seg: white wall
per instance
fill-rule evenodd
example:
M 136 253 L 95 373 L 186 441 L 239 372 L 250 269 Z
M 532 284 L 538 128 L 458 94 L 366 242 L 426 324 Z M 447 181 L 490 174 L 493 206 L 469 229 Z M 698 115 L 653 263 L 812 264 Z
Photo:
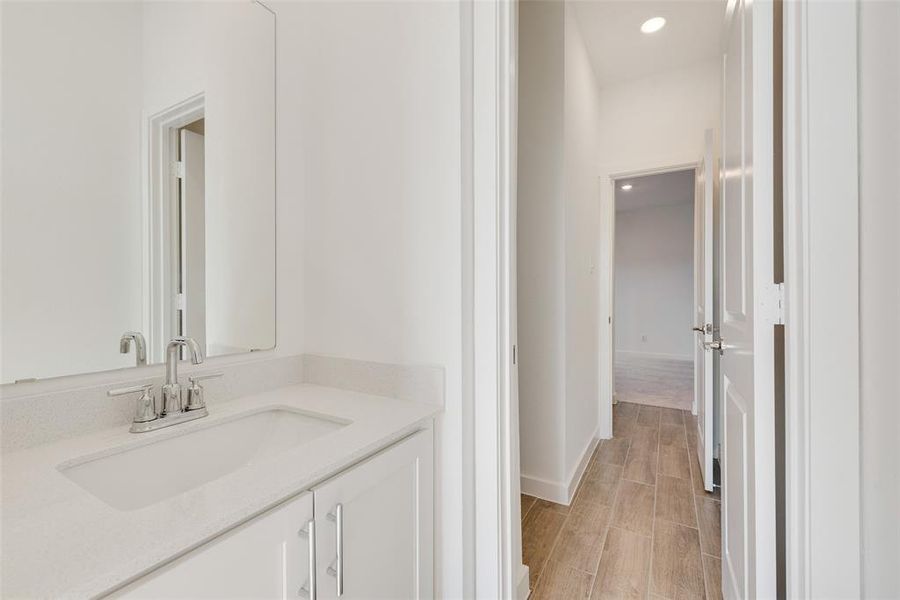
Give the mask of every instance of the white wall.
M 139 4 L 24 3 L 4 2 L 2 6 L 2 189 L 2 296 L 0 381 L 80 373 L 134 365 L 134 355 L 118 355 L 118 339 L 124 331 L 141 328 L 141 178 L 140 161 L 141 51 L 141 13 Z
M 535 1 L 519 4 L 519 81 L 517 267 L 520 454 L 523 492 L 529 492 L 530 478 L 559 483 L 563 480 L 565 465 L 565 361 L 566 357 L 565 300 L 566 281 L 565 264 L 565 212 L 562 197 L 564 184 L 563 155 L 563 120 L 565 41 L 564 3 Z
M 566 450 L 563 476 L 570 486 L 587 452 L 592 449 L 597 435 L 599 381 L 598 369 L 598 287 L 597 270 L 599 243 L 599 184 L 596 176 L 600 142 L 602 133 L 598 83 L 571 3 L 565 3 L 564 170 L 565 175 L 566 295 Z
M 572 496 L 570 486 L 584 455 L 593 443 L 597 428 L 597 284 L 596 280 L 598 217 L 596 166 L 598 153 L 598 87 L 571 6 L 558 2 L 529 2 L 520 4 L 519 35 L 518 257 L 518 314 L 520 442 L 523 491 L 567 503 Z
M 663 167 L 699 161 L 704 151 L 704 134 L 707 129 L 719 130 L 720 100 L 720 64 L 718 58 L 694 66 L 603 88 L 600 93 L 600 127 L 602 132 L 599 161 L 602 173 L 617 173 L 621 171 Z
M 897 238 L 900 225 L 900 109 L 900 43 L 896 34 L 900 26 L 900 4 L 893 2 L 863 2 L 859 4 L 860 32 L 859 60 L 860 170 L 860 395 L 862 507 L 862 576 L 864 598 L 900 598 L 900 520 L 900 404 L 898 400 L 900 356 L 897 346 L 900 330 L 900 245 Z
M 285 3 L 277 3 L 279 54 L 279 199 L 302 206 L 302 215 L 285 234 L 302 241 L 303 295 L 300 304 L 279 304 L 279 311 L 302 311 L 303 350 L 310 353 L 393 363 L 436 364 L 446 368 L 445 407 L 437 445 L 439 470 L 437 524 L 439 588 L 445 598 L 463 597 L 461 436 L 462 304 L 461 280 L 460 13 L 456 3 L 361 2 L 357 3 Z M 289 192 L 281 192 L 285 177 L 295 184 Z M 279 340 L 293 333 L 279 330 Z
M 693 203 L 676 204 L 617 211 L 615 237 L 615 352 L 661 356 L 691 360 L 693 356 L 692 308 L 693 304 L 693 240 L 694 234 Z

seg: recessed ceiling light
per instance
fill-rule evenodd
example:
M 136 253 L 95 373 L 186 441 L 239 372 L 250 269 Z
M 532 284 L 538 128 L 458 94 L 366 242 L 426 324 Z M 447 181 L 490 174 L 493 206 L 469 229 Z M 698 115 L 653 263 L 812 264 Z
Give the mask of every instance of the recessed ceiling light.
M 643 33 L 648 34 L 653 33 L 658 31 L 664 27 L 666 23 L 666 19 L 662 17 L 654 17 L 647 20 L 641 25 L 640 29 Z
M 629 183 L 627 183 L 620 186 L 620 189 L 624 191 L 628 191 L 632 189 L 633 189 L 633 185 Z

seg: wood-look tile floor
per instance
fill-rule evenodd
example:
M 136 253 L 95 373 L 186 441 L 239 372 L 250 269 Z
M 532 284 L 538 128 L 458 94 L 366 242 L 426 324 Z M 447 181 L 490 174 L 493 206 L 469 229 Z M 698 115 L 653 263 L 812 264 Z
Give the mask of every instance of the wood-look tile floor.
M 678 409 L 690 411 L 693 400 L 694 375 L 693 362 L 683 360 L 619 354 L 616 358 L 615 367 L 615 394 L 619 402 L 633 403 Z
M 522 495 L 523 560 L 530 568 L 531 599 L 707 598 L 720 600 L 720 495 L 703 491 L 696 454 L 695 418 L 687 411 L 619 402 L 614 408 L 614 437 L 598 445 L 570 507 Z

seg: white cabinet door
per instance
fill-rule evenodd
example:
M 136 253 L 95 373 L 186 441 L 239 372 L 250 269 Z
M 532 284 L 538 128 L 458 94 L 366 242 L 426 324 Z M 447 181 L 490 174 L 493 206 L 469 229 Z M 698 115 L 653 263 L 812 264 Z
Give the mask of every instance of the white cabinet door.
M 298 590 L 308 582 L 310 565 L 308 537 L 304 530 L 313 517 L 313 494 L 305 493 L 230 531 L 166 566 L 153 572 L 120 591 L 113 597 L 158 599 L 169 598 L 232 598 L 273 599 L 298 598 Z
M 326 482 L 314 490 L 316 519 L 318 571 L 318 598 L 372 599 L 377 598 L 408 599 L 433 597 L 433 488 L 432 433 L 427 429 L 412 436 Z

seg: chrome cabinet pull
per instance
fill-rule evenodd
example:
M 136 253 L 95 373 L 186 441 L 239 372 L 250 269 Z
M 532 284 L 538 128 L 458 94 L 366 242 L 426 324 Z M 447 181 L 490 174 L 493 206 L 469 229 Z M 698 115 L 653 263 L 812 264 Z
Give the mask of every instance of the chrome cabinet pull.
M 333 565 L 327 569 L 328 574 L 336 578 L 336 591 L 337 597 L 341 597 L 343 593 L 343 508 L 341 503 L 337 503 L 332 512 L 328 513 L 327 518 L 336 523 L 336 559 Z
M 300 535 L 306 536 L 308 541 L 308 567 L 309 575 L 307 583 L 302 586 L 298 591 L 298 596 L 312 600 L 316 600 L 316 542 L 315 521 L 311 519 L 308 522 L 306 528 L 300 530 Z

